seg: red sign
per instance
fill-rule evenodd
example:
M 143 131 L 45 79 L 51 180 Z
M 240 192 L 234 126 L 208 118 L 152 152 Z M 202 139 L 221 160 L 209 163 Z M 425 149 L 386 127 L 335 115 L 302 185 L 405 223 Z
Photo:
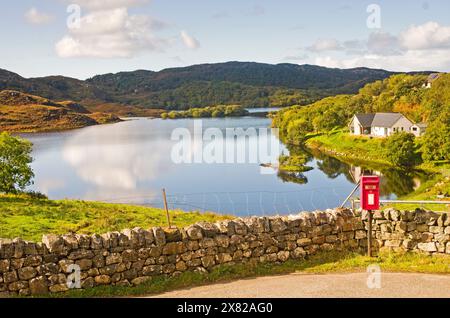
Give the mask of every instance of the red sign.
M 367 210 L 378 210 L 380 206 L 379 201 L 379 184 L 380 180 L 378 176 L 361 176 L 361 205 L 362 209 Z

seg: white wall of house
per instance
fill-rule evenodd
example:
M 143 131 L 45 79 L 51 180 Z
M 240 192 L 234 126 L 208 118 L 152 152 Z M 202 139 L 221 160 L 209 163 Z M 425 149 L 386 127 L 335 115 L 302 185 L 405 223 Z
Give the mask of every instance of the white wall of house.
M 380 137 L 389 136 L 391 130 L 389 129 L 391 128 L 379 127 L 372 127 L 372 135 Z
M 425 133 L 425 129 L 417 125 L 412 125 L 410 129 L 412 131 L 409 131 L 417 137 L 420 137 L 421 136 Z
M 390 134 L 397 132 L 407 132 L 407 133 L 411 132 L 411 128 L 413 125 L 413 123 L 406 118 L 404 117 L 403 117 L 392 126 L 392 133 Z
M 354 116 L 352 123 L 353 130 L 353 134 L 356 135 L 361 135 L 362 133 L 362 131 L 360 123 L 356 116 Z

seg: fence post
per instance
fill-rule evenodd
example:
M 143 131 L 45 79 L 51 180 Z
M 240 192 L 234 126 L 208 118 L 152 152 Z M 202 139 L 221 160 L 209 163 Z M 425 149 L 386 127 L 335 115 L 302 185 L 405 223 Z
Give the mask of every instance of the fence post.
M 171 229 L 171 225 L 170 216 L 167 203 L 166 192 L 164 188 L 162 190 L 164 206 L 166 213 L 167 221 L 169 229 L 170 227 Z

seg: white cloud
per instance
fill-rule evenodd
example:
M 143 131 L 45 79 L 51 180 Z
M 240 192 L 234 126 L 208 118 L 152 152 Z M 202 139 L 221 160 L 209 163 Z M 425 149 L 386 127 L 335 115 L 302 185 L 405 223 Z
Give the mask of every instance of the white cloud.
M 407 30 L 400 34 L 400 41 L 403 47 L 408 49 L 419 50 L 433 49 L 444 48 L 450 48 L 450 26 L 442 26 L 435 22 L 429 22 L 422 25 L 416 26 L 412 26 Z
M 180 34 L 183 42 L 188 48 L 193 49 L 198 49 L 200 46 L 200 44 L 198 40 L 192 36 L 187 33 L 187 32 L 183 30 Z
M 28 10 L 25 14 L 25 18 L 29 23 L 34 24 L 46 24 L 52 21 L 53 20 L 53 16 L 39 11 L 39 10 L 33 7 Z
M 84 9 L 87 9 L 91 11 L 97 11 L 97 10 L 101 11 L 114 9 L 141 5 L 145 4 L 149 2 L 149 0 L 65 0 L 66 2 L 71 4 L 73 3 L 78 5 Z
M 383 55 L 370 54 L 349 58 L 341 59 L 329 56 L 321 57 L 316 57 L 314 63 L 321 66 L 339 68 L 344 68 L 365 67 L 386 69 L 388 70 L 404 72 L 417 71 L 448 71 L 450 68 L 450 55 L 448 50 L 432 50 L 428 51 L 418 50 L 412 50 L 400 55 L 383 56 Z
M 386 32 L 372 32 L 369 36 L 367 43 L 367 48 L 368 52 L 372 54 L 385 55 L 394 55 L 399 53 L 400 47 L 398 38 Z
M 450 26 L 442 26 L 435 22 L 429 22 L 422 25 L 410 27 L 397 36 L 389 33 L 379 31 L 371 33 L 365 41 L 355 40 L 341 42 L 333 39 L 323 40 L 319 40 L 305 49 L 315 53 L 314 63 L 322 66 L 344 68 L 362 67 L 381 68 L 397 71 L 429 70 L 442 71 L 449 71 L 450 67 Z M 345 53 L 345 56 L 339 56 Z
M 131 57 L 140 52 L 145 50 L 154 51 L 161 50 L 166 45 L 166 41 L 155 36 L 154 31 L 163 27 L 165 24 L 145 15 L 130 15 L 127 8 L 123 7 L 114 9 L 93 11 L 81 17 L 79 27 L 73 27 L 68 30 L 69 33 L 56 43 L 55 48 L 59 57 L 76 57 L 119 58 Z M 114 2 L 125 2 L 125 0 L 117 0 Z
M 331 51 L 336 50 L 340 50 L 341 46 L 339 42 L 335 39 L 319 39 L 312 45 L 306 48 L 308 51 L 317 52 Z

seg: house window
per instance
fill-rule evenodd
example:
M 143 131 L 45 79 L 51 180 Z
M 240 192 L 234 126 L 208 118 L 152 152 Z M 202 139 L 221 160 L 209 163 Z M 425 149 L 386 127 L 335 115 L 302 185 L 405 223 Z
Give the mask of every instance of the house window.
M 416 129 L 418 128 L 414 127 L 413 126 L 412 131 L 416 132 L 418 130 Z

